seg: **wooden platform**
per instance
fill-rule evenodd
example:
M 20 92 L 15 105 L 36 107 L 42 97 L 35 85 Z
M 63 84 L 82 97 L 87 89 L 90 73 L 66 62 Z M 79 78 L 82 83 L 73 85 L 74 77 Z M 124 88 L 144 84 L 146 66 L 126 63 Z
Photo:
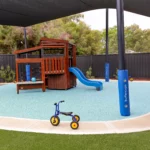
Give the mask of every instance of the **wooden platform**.
M 17 94 L 19 94 L 19 90 L 24 90 L 33 89 L 37 89 L 41 88 L 44 93 L 45 91 L 45 86 L 43 81 L 38 81 L 34 82 L 30 81 L 26 81 L 24 82 L 16 82 L 17 90 Z

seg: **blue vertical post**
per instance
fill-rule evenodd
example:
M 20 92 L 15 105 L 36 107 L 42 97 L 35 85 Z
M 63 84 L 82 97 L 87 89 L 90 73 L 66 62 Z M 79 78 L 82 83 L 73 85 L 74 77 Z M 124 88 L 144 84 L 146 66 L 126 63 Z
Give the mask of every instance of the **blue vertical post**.
M 110 66 L 109 68 L 109 63 L 106 62 L 105 65 L 105 82 L 109 82 L 109 70 Z
M 110 79 L 109 72 L 110 66 L 108 60 L 108 45 L 109 45 L 108 41 L 109 43 L 108 38 L 108 24 L 109 16 L 108 7 L 106 10 L 106 52 L 105 65 L 105 81 L 108 82 L 109 82 L 109 77 Z
M 123 0 L 116 0 L 117 16 L 117 20 L 118 38 L 118 46 L 119 62 L 118 79 L 119 96 L 120 108 L 120 114 L 123 116 L 130 116 L 130 107 L 129 92 L 128 75 L 128 70 L 126 70 L 125 59 L 125 49 L 124 32 L 124 7 Z
M 26 81 L 30 81 L 31 80 L 30 75 L 30 65 L 28 64 L 26 64 Z M 25 49 L 27 48 L 27 41 L 26 32 L 26 28 L 24 26 L 24 37 Z M 27 53 L 26 55 L 26 59 L 28 57 Z
M 30 65 L 27 64 L 26 67 L 26 81 L 30 81 L 31 80 L 30 75 Z
M 118 73 L 118 81 L 119 91 L 120 107 L 120 112 L 122 116 L 129 116 L 130 114 L 130 109 L 129 96 L 129 92 L 128 77 L 128 70 L 119 70 Z

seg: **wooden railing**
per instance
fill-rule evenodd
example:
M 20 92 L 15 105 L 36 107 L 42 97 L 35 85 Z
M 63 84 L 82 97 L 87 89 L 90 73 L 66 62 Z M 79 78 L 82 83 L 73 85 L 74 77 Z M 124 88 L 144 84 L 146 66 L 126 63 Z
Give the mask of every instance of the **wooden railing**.
M 51 58 L 43 58 L 44 60 L 45 70 L 45 74 L 63 74 L 65 72 L 65 68 L 64 63 L 65 65 L 64 58 L 65 57 L 55 57 Z

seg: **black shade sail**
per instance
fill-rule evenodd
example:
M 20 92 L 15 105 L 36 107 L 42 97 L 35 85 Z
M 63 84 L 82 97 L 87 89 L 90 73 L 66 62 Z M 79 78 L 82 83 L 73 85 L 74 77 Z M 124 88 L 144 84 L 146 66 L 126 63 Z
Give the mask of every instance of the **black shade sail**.
M 47 21 L 67 16 L 86 11 L 105 8 L 116 8 L 116 0 L 0 0 L 0 24 L 4 25 L 25 26 L 23 27 L 28 26 Z M 150 16 L 150 0 L 124 0 L 124 9 L 127 11 L 147 16 Z

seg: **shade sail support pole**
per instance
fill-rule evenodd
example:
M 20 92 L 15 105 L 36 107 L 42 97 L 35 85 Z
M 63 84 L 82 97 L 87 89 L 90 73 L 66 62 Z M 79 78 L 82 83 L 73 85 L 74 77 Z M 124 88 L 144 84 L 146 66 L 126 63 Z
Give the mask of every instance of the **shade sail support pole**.
M 123 116 L 130 116 L 130 107 L 129 92 L 128 75 L 128 70 L 126 70 L 125 53 L 125 48 L 124 31 L 124 1 L 122 0 L 116 0 L 117 17 L 117 21 L 118 39 L 118 46 L 119 62 L 118 79 L 119 97 L 120 110 L 120 114 Z
M 109 37 L 108 36 L 109 32 L 108 34 L 109 26 L 109 11 L 107 7 L 106 9 L 106 49 L 105 62 L 105 81 L 108 82 L 109 82 L 110 74 L 109 76 L 110 70 L 109 72 L 110 68 L 110 65 L 108 59 L 108 55 L 109 51 L 108 53 L 109 49 Z

